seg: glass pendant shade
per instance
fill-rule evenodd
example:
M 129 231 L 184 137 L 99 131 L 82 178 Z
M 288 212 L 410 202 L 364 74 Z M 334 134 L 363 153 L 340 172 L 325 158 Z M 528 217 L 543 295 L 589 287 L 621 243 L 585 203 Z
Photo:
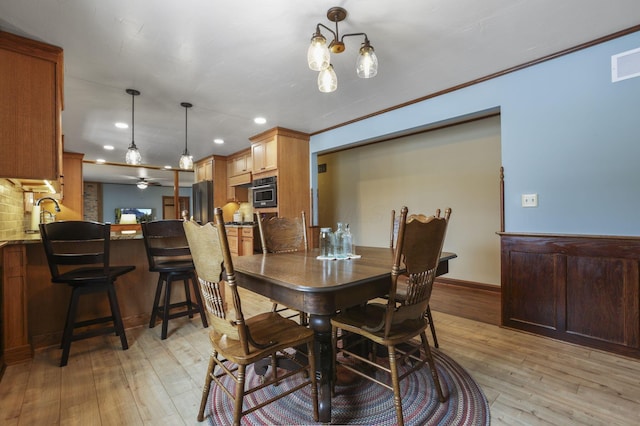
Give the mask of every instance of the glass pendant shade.
M 126 164 L 133 165 L 140 165 L 141 163 L 141 155 L 134 142 L 132 140 L 132 142 L 127 151 L 125 158 Z
M 376 76 L 378 67 L 378 61 L 373 48 L 367 41 L 360 49 L 357 61 L 356 68 L 357 73 L 358 77 L 363 78 L 371 78 Z
M 330 66 L 330 53 L 326 43 L 326 38 L 317 32 L 311 39 L 311 43 L 308 49 L 307 56 L 308 64 L 310 69 L 316 71 L 321 71 Z
M 185 151 L 180 158 L 179 162 L 179 166 L 180 168 L 185 170 L 189 170 L 193 169 L 193 156 L 189 155 L 188 151 Z
M 327 68 L 321 71 L 318 76 L 318 88 L 320 92 L 327 93 L 334 92 L 337 88 L 337 76 L 332 65 L 329 65 Z

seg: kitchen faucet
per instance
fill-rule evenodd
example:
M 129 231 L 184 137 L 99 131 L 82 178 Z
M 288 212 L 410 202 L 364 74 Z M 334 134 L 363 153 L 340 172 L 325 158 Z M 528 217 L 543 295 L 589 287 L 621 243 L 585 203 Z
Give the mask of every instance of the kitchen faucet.
M 60 212 L 61 210 L 57 200 L 51 197 L 42 197 L 36 201 L 35 206 L 39 207 L 42 201 L 45 200 L 49 200 L 53 202 L 55 206 L 55 210 L 56 212 Z M 55 215 L 49 211 L 48 211 L 44 209 L 40 212 L 39 223 L 44 223 L 45 214 L 49 214 L 49 215 L 54 222 L 55 220 Z
M 39 199 L 38 199 L 35 204 L 36 206 L 40 206 L 40 203 L 44 200 L 48 200 L 52 201 L 55 205 L 55 211 L 57 212 L 61 212 L 60 207 L 58 203 L 54 198 L 50 197 L 43 197 Z

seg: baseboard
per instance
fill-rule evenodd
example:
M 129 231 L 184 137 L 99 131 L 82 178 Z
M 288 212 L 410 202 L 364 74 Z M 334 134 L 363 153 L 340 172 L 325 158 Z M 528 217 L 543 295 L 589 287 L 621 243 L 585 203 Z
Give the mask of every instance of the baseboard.
M 444 285 L 461 287 L 492 292 L 501 293 L 501 286 L 488 284 L 448 278 L 439 277 L 435 279 L 435 286 Z

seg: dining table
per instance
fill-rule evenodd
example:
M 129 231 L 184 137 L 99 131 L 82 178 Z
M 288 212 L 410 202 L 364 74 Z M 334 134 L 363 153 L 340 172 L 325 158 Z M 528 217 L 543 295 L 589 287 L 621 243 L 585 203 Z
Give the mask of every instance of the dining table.
M 390 248 L 358 246 L 355 251 L 358 256 L 347 259 L 319 259 L 319 249 L 282 253 L 257 254 L 246 256 L 235 256 L 233 259 L 237 285 L 293 309 L 306 313 L 309 318 L 309 327 L 313 329 L 315 336 L 316 374 L 318 379 L 319 417 L 321 423 L 331 423 L 331 382 L 333 378 L 331 335 L 331 319 L 340 310 L 365 303 L 370 300 L 385 296 L 389 292 L 391 271 L 394 259 L 394 250 Z M 448 261 L 458 256 L 454 253 L 442 252 L 436 276 L 447 273 L 449 266 Z

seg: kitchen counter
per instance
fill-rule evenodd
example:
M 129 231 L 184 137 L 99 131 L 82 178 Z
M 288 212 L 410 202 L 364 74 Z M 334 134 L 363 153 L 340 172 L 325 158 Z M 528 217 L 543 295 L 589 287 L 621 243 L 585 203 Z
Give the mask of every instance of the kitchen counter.
M 0 314 L 4 319 L 4 327 L 0 334 L 1 345 L 0 362 L 0 371 L 3 364 L 13 364 L 30 359 L 34 349 L 59 344 L 64 326 L 64 321 L 69 300 L 70 288 L 65 285 L 53 284 L 44 250 L 39 233 L 26 233 L 17 230 L 0 241 L 0 256 L 3 275 L 1 282 L 3 298 L 0 302 Z M 148 325 L 155 291 L 158 274 L 150 272 L 142 234 L 116 234 L 112 228 L 111 245 L 111 264 L 116 265 L 135 265 L 135 270 L 119 278 L 116 283 L 117 296 L 119 301 L 125 328 Z M 107 316 L 110 308 L 106 299 L 96 298 L 93 302 L 80 305 L 78 314 L 80 318 L 87 316 L 89 311 L 100 312 Z M 172 303 L 184 297 L 182 286 L 176 286 L 172 292 Z
M 10 233 L 4 240 L 0 240 L 0 248 L 1 248 L 7 245 L 41 243 L 41 237 L 39 232 L 33 233 L 29 233 L 22 231 L 15 231 L 14 233 Z M 111 234 L 111 240 L 143 239 L 142 233 L 138 232 L 130 234 L 126 233 L 119 233 L 112 231 Z

